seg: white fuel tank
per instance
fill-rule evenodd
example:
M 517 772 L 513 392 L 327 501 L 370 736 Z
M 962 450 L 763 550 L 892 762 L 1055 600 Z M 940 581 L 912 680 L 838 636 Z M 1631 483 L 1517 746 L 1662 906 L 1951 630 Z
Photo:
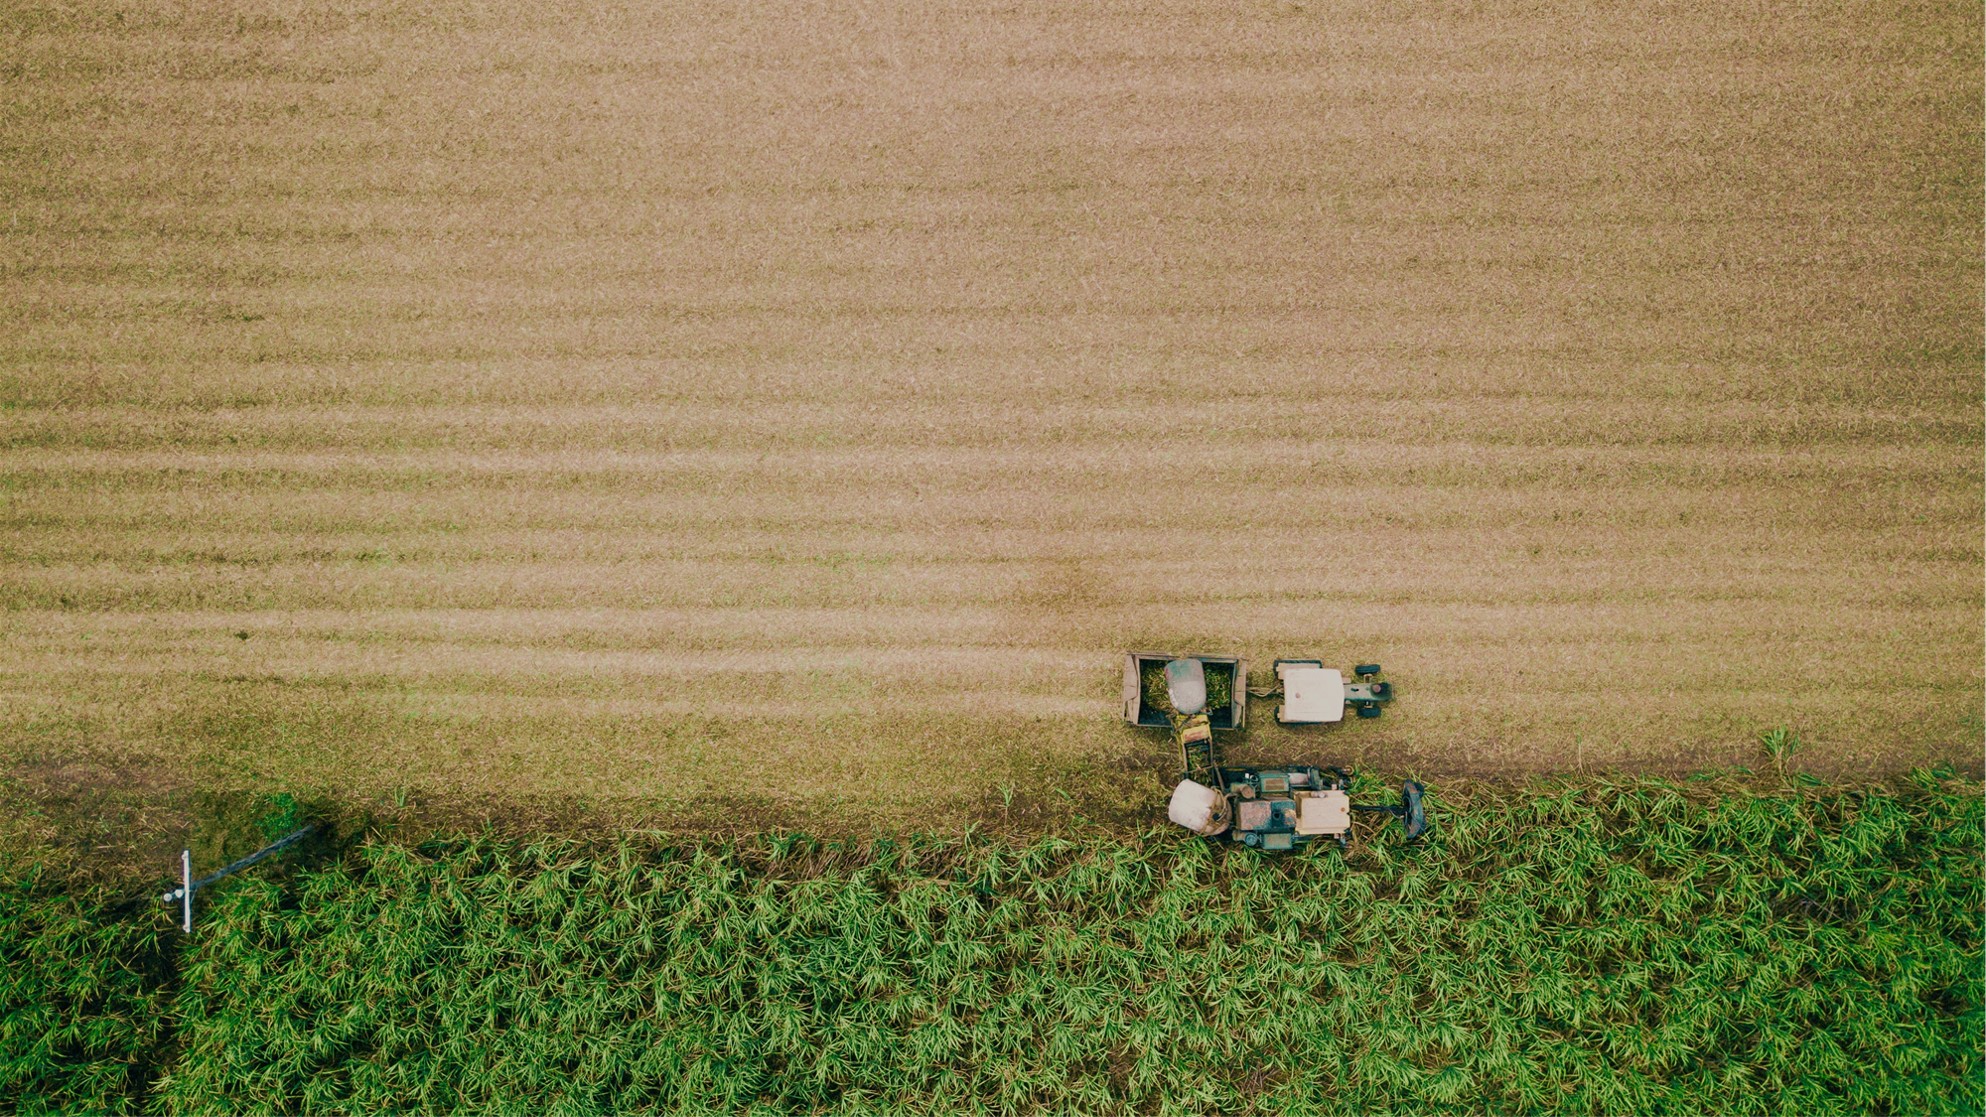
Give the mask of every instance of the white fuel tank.
M 1174 823 L 1205 836 L 1214 836 L 1225 832 L 1230 824 L 1227 798 L 1218 791 L 1192 780 L 1183 780 L 1172 794 L 1168 809 L 1168 818 Z

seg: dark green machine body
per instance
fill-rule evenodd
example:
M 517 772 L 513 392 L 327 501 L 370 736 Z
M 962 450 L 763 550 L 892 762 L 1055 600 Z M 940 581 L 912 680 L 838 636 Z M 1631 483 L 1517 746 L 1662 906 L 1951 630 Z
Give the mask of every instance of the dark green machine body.
M 1267 852 L 1288 851 L 1319 840 L 1335 841 L 1342 849 L 1349 845 L 1349 831 L 1321 832 L 1303 827 L 1302 802 L 1309 794 L 1337 792 L 1348 794 L 1352 774 L 1341 768 L 1289 767 L 1235 768 L 1219 768 L 1220 780 L 1232 804 L 1230 839 Z M 1397 806 L 1345 804 L 1350 811 L 1391 813 L 1400 818 L 1408 840 L 1418 838 L 1428 826 L 1422 799 L 1424 785 L 1409 780 L 1402 788 L 1402 803 Z

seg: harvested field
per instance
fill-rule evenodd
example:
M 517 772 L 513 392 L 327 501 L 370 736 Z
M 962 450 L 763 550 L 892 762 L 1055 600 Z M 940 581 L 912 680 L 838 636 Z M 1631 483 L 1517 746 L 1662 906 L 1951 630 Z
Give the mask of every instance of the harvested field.
M 1453 775 L 1612 768 L 1667 772 L 1752 759 L 1757 730 L 1795 726 L 1811 765 L 1851 776 L 1949 759 L 1977 771 L 1982 731 L 1981 32 L 1978 4 L 1586 9 L 1491 4 L 1436 18 L 1418 6 L 1197 3 L 1114 7 L 385 5 L 12 6 L 0 27 L 0 771 L 134 771 L 211 785 L 650 798 L 757 791 L 808 804 L 843 795 L 918 817 L 1090 768 L 1164 763 L 1164 747 L 1117 721 L 1117 656 L 1132 647 L 1383 662 L 1401 695 L 1385 720 L 1297 738 L 1259 710 L 1242 750 Z

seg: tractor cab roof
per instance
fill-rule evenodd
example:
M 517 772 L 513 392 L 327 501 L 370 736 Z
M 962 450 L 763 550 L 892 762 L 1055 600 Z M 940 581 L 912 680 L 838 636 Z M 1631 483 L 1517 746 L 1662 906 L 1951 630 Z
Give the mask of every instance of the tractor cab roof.
M 1346 702 L 1346 690 L 1341 671 L 1318 664 L 1284 660 L 1276 665 L 1283 689 L 1283 700 L 1278 719 L 1286 724 L 1311 724 L 1340 722 L 1343 718 Z

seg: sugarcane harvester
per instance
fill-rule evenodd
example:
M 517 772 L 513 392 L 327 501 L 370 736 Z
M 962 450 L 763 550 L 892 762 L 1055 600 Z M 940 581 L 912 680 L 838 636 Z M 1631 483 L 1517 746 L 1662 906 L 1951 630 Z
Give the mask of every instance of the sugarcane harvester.
M 1354 811 L 1384 813 L 1397 817 L 1410 841 L 1428 829 L 1421 783 L 1406 781 L 1398 806 L 1354 804 L 1350 801 L 1351 774 L 1342 767 L 1280 766 L 1235 767 L 1222 764 L 1215 731 L 1244 729 L 1248 696 L 1280 697 L 1276 719 L 1287 726 L 1341 722 L 1349 709 L 1360 719 L 1380 717 L 1393 692 L 1377 664 L 1360 665 L 1353 670 L 1354 683 L 1318 660 L 1276 660 L 1275 686 L 1254 692 L 1247 688 L 1246 662 L 1237 658 L 1133 653 L 1125 657 L 1125 718 L 1136 726 L 1169 727 L 1180 757 L 1181 777 L 1168 806 L 1169 820 L 1206 837 L 1227 839 L 1269 852 L 1286 851 L 1320 840 L 1333 840 L 1347 849 Z

